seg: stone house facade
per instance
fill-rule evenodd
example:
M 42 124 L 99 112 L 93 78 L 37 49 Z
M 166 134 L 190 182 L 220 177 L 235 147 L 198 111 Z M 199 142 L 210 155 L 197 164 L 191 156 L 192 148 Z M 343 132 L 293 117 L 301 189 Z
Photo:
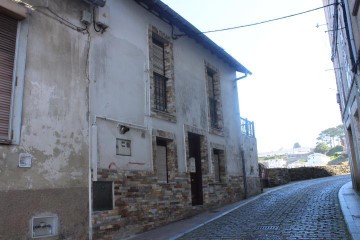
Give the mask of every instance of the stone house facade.
M 256 141 L 252 125 L 251 131 L 243 131 L 239 111 L 236 73 L 251 74 L 247 69 L 183 18 L 160 1 L 146 0 L 107 0 L 104 7 L 91 5 L 84 0 L 27 0 L 19 1 L 5 0 L 0 3 L 0 114 L 0 179 L 0 212 L 2 212 L 0 234 L 8 239 L 30 239 L 34 237 L 57 237 L 61 239 L 118 239 L 196 214 L 207 209 L 242 199 L 260 193 Z M 102 6 L 101 1 L 93 1 Z
M 360 25 L 359 9 L 360 1 L 356 0 L 346 0 L 342 1 L 334 0 L 323 0 L 324 6 L 329 5 L 325 9 L 327 24 L 329 30 L 329 38 L 332 49 L 331 56 L 334 66 L 334 70 L 337 83 L 337 100 L 339 104 L 346 137 L 346 143 L 350 164 L 353 186 L 356 191 L 360 192 L 360 124 L 359 116 L 360 110 L 359 80 L 360 48 Z

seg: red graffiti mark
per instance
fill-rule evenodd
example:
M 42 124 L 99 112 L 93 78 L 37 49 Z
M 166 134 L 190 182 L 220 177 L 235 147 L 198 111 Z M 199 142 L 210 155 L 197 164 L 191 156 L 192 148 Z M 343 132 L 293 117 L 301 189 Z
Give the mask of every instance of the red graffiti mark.
M 130 162 L 127 164 L 136 165 L 144 165 L 147 163 L 139 162 Z
M 112 169 L 112 166 L 115 170 L 117 168 L 116 164 L 113 162 L 111 162 L 108 167 L 108 169 Z

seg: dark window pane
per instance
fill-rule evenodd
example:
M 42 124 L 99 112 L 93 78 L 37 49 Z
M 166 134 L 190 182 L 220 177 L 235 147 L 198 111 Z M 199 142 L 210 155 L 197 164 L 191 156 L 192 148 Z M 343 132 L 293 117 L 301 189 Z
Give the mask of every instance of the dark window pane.
M 167 103 L 166 98 L 167 100 L 166 85 L 166 78 L 154 72 L 155 93 L 155 108 L 158 110 L 163 111 L 167 111 L 166 106 L 167 108 Z
M 211 125 L 211 127 L 216 128 L 218 127 L 217 109 L 217 107 L 216 100 L 214 98 L 210 97 L 209 98 L 210 115 Z
M 112 182 L 102 182 L 98 181 L 100 182 L 93 182 L 93 211 L 97 211 L 112 210 L 113 208 L 113 191 Z

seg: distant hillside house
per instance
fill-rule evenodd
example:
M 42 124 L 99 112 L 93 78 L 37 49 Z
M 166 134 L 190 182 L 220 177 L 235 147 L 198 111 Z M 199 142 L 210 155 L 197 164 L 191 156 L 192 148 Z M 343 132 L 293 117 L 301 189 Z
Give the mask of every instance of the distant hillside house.
M 272 160 L 267 160 L 261 163 L 267 168 L 286 168 L 287 164 L 287 161 L 284 159 L 270 159 Z
M 331 158 L 323 154 L 318 153 L 314 153 L 308 156 L 306 166 L 308 167 L 319 166 L 323 166 L 327 165 Z

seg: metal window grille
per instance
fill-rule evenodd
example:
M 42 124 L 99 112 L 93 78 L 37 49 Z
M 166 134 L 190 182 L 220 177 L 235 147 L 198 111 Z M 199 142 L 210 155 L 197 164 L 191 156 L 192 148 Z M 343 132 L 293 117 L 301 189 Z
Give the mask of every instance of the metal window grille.
M 166 83 L 167 79 L 165 76 L 165 66 L 164 59 L 165 61 L 164 43 L 156 39 L 153 39 L 153 62 L 154 80 L 155 94 L 154 98 L 155 104 L 155 108 L 158 110 L 166 112 L 167 110 L 167 92 Z
M 213 72 L 209 69 L 207 69 L 208 90 L 209 102 L 210 119 L 212 128 L 218 128 L 218 118 L 216 97 L 215 86 L 214 80 L 214 76 Z
M 167 100 L 166 81 L 168 79 L 154 72 L 155 93 L 155 108 L 158 110 L 166 112 L 167 110 Z
M 210 113 L 211 127 L 216 128 L 218 127 L 218 121 L 217 110 L 217 106 L 216 99 L 212 98 L 214 97 L 209 97 L 209 103 Z
M 0 14 L 0 142 L 5 143 L 10 143 L 11 136 L 10 135 L 10 125 L 11 111 L 13 84 L 13 76 L 15 55 L 17 28 L 18 21 L 1 13 Z

